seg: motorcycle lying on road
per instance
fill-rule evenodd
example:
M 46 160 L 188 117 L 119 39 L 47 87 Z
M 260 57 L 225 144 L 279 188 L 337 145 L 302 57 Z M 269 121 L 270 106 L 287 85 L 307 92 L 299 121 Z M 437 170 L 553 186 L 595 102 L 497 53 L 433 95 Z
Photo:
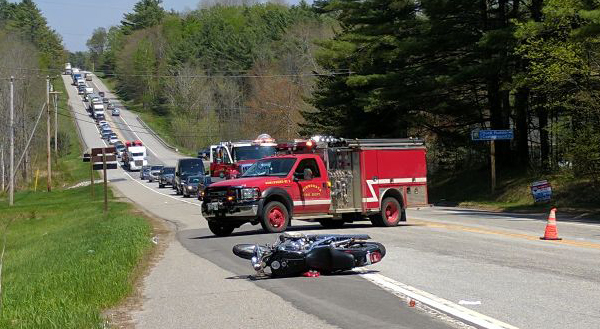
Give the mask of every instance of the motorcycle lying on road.
M 356 235 L 283 233 L 273 245 L 240 244 L 233 246 L 233 253 L 239 257 L 250 260 L 254 269 L 260 274 L 264 276 L 266 267 L 270 268 L 271 276 L 276 277 L 284 277 L 298 275 L 312 271 L 328 274 L 345 271 L 379 262 L 385 256 L 386 250 L 381 243 L 366 241 L 370 239 L 369 235 L 360 234 Z

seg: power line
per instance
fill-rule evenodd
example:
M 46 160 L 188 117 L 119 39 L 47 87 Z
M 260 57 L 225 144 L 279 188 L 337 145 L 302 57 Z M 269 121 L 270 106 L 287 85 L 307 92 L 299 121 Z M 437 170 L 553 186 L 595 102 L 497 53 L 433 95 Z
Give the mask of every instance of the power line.
M 259 74 L 247 74 L 217 75 L 201 74 L 187 75 L 165 74 L 156 74 L 149 71 L 142 71 L 140 72 L 148 72 L 144 74 L 129 74 L 113 73 L 101 71 L 94 71 L 100 73 L 101 73 L 105 76 L 116 77 L 137 77 L 160 78 L 200 78 L 207 79 L 230 78 L 270 78 L 293 77 L 312 77 L 327 76 L 350 75 L 354 73 L 350 70 L 343 69 L 341 70 L 331 71 L 323 73 L 314 72 L 308 73 L 295 73 L 273 74 L 267 74 L 263 75 Z M 62 73 L 62 70 L 52 69 L 19 68 L 18 68 L 0 67 L 5 69 L 46 72 L 58 72 Z M 245 72 L 241 70 L 239 71 L 214 71 L 221 73 L 233 72 L 238 73 Z
M 172 137 L 185 138 L 205 138 L 218 137 L 220 136 L 212 135 L 172 135 Z M 94 121 L 91 121 L 82 119 L 63 113 L 58 112 L 58 115 L 71 118 L 76 121 L 90 123 L 95 125 L 98 124 Z M 154 135 L 153 133 L 145 131 L 138 131 L 130 129 L 124 128 L 117 128 L 122 131 L 126 131 L 139 134 Z M 119 124 L 122 125 L 124 124 Z

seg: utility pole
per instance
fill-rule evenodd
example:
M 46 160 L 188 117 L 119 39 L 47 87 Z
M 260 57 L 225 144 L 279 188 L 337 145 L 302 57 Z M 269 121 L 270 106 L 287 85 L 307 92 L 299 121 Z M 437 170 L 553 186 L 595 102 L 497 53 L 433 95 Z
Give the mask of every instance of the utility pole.
M 58 147 L 57 143 L 58 137 L 58 111 L 57 113 L 58 107 L 57 102 L 58 98 L 58 94 L 62 94 L 62 92 L 52 91 L 49 93 L 53 95 L 54 105 L 54 120 L 55 124 L 54 137 L 54 150 L 56 158 L 58 159 Z
M 57 144 L 58 136 L 58 122 L 57 103 L 57 99 L 58 97 L 55 92 L 53 99 L 54 101 L 54 129 L 55 127 L 54 136 L 54 148 L 55 156 L 58 157 L 58 142 Z
M 10 178 L 9 187 L 9 205 L 12 206 L 14 202 L 14 78 L 12 75 L 10 78 L 10 123 L 9 121 L 10 129 L 10 161 L 9 180 Z
M 52 181 L 51 172 L 51 145 L 50 141 L 51 137 L 51 131 L 50 118 L 51 114 L 50 105 L 50 80 L 48 75 L 46 81 L 46 95 L 47 117 L 47 191 L 51 193 L 51 185 Z
M 1 175 L 1 181 L 2 179 L 1 186 L 1 190 L 4 191 L 5 191 L 5 173 L 4 148 L 4 144 L 1 144 L 0 147 L 0 151 L 1 157 L 0 161 Z

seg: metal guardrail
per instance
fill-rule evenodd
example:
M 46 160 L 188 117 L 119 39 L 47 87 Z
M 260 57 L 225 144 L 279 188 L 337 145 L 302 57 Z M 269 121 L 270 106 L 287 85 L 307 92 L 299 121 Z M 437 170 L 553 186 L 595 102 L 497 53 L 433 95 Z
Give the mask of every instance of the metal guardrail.
M 175 147 L 169 144 L 165 141 L 153 130 L 138 116 L 136 114 L 136 117 L 137 121 L 151 133 L 157 140 L 166 147 L 175 151 L 176 152 L 178 152 L 178 149 Z

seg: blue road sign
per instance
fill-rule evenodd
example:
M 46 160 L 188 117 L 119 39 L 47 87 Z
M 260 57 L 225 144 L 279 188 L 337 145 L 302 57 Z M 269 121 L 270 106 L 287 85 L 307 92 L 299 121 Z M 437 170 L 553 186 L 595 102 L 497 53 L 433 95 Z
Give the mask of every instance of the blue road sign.
M 511 140 L 515 137 L 512 129 L 508 130 L 474 130 L 472 133 L 472 139 L 475 140 Z

